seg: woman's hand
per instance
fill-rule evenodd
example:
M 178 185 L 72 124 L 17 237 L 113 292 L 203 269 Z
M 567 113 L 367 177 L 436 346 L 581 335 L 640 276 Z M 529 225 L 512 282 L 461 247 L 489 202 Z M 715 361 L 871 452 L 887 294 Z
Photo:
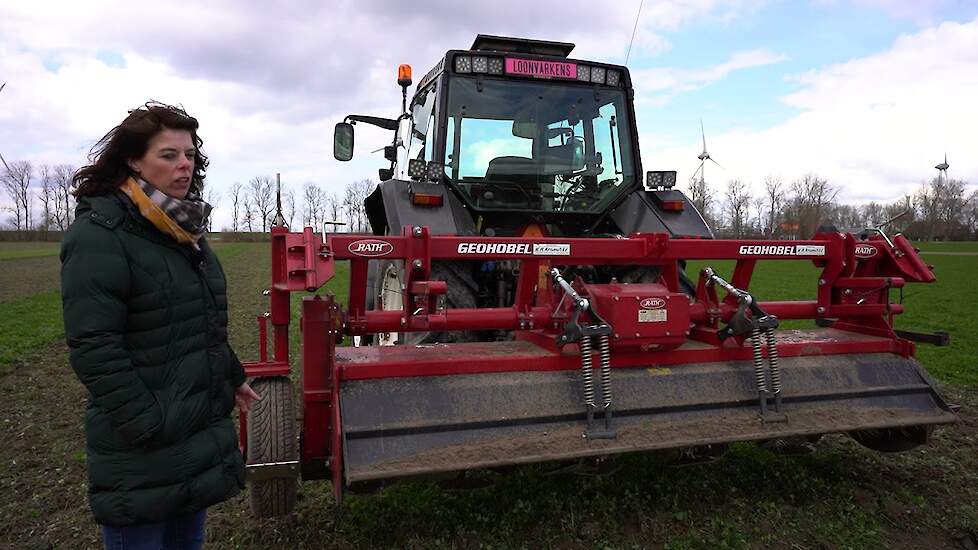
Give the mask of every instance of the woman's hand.
M 235 404 L 241 412 L 247 413 L 254 402 L 262 398 L 249 386 L 247 382 L 243 382 L 235 391 Z

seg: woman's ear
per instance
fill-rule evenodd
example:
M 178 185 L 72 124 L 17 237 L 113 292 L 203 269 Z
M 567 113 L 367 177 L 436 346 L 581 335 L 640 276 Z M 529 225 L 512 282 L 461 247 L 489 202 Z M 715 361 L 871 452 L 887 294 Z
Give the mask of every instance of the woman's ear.
M 135 160 L 131 160 L 127 163 L 129 167 L 136 175 L 140 174 L 140 169 L 136 161 Z

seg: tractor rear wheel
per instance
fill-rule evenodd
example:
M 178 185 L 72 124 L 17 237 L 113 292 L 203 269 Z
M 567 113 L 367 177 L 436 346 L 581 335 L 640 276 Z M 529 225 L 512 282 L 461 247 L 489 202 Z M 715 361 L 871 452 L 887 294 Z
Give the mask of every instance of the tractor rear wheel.
M 403 310 L 405 294 L 403 287 L 403 278 L 404 262 L 398 260 L 378 261 L 377 270 L 367 291 L 373 293 L 368 302 L 368 308 L 372 302 L 374 309 L 386 311 Z M 448 291 L 444 299 L 444 307 L 449 308 L 475 308 L 477 304 L 475 283 L 468 280 L 464 274 L 465 264 L 458 262 L 437 262 L 432 265 L 430 279 L 448 282 Z M 374 335 L 371 342 L 377 345 L 393 345 L 397 343 L 411 345 L 441 342 L 454 342 L 477 341 L 477 333 L 471 332 L 457 333 L 411 332 L 399 333 L 394 332 Z
M 284 377 L 257 378 L 251 385 L 255 392 L 261 396 L 260 400 L 255 401 L 247 416 L 247 464 L 264 464 L 299 460 L 295 433 L 295 412 L 292 386 L 289 379 Z M 295 506 L 297 491 L 297 477 L 280 477 L 251 482 L 250 501 L 253 513 L 261 518 L 289 515 Z

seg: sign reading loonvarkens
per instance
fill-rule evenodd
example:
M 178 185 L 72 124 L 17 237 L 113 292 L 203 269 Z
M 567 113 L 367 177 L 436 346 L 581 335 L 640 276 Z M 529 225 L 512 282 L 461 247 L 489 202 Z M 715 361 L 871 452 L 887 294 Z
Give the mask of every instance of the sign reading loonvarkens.
M 507 74 L 526 76 L 549 79 L 553 78 L 564 79 L 577 79 L 577 65 L 574 63 L 554 61 L 548 61 L 514 58 L 505 58 L 505 69 Z

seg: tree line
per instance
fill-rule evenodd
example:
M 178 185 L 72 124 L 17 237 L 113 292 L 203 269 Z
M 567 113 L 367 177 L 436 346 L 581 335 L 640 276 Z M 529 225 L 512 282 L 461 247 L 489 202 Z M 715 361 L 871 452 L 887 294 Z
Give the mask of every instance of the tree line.
M 741 179 L 731 179 L 720 191 L 700 179 L 689 184 L 689 197 L 718 236 L 777 239 L 788 238 L 809 239 L 821 225 L 832 225 L 841 230 L 859 230 L 877 226 L 888 221 L 887 233 L 903 233 L 912 240 L 978 240 L 978 189 L 972 189 L 966 181 L 938 177 L 923 183 L 913 192 L 889 202 L 872 201 L 861 205 L 843 203 L 838 197 L 841 188 L 816 174 L 810 173 L 789 182 L 773 175 L 763 179 L 763 193 L 753 194 L 751 185 Z
M 841 230 L 864 229 L 893 219 L 886 230 L 891 233 L 901 232 L 915 240 L 978 240 L 978 191 L 964 181 L 939 177 L 923 183 L 913 192 L 891 202 L 871 202 L 859 205 L 845 203 L 837 199 L 841 188 L 813 172 L 789 182 L 775 176 L 765 177 L 762 194 L 753 194 L 751 185 L 740 179 L 731 180 L 719 191 L 704 180 L 692 181 L 688 190 L 690 199 L 719 237 L 741 238 L 810 238 L 819 226 L 830 224 Z M 41 164 L 36 167 L 27 161 L 3 162 L 0 171 L 0 192 L 5 200 L 0 207 L 0 229 L 54 231 L 66 230 L 74 218 L 74 198 L 71 193 L 74 167 L 67 164 Z M 281 197 L 283 219 L 289 227 L 310 226 L 320 229 L 327 223 L 340 222 L 329 227 L 329 231 L 371 232 L 363 201 L 375 188 L 375 182 L 365 179 L 349 183 L 340 194 L 311 181 L 299 186 L 283 183 Z M 211 226 L 210 231 L 267 232 L 276 214 L 276 181 L 271 175 L 254 176 L 246 183 L 235 182 L 222 195 L 213 185 L 205 186 L 204 199 L 216 209 L 226 209 L 231 222 L 218 228 Z
M 75 199 L 72 193 L 72 177 L 76 168 L 67 164 L 43 164 L 36 166 L 27 161 L 4 162 L 0 169 L 0 230 L 29 231 L 65 231 L 74 219 Z M 315 182 L 306 182 L 298 190 L 293 186 L 283 182 L 281 192 L 282 214 L 286 223 L 291 227 L 296 223 L 321 229 L 326 222 L 339 222 L 329 227 L 330 231 L 370 232 L 370 228 L 363 202 L 376 186 L 374 182 L 365 179 L 349 183 L 341 193 L 331 192 Z M 213 224 L 216 216 L 212 216 L 209 231 L 252 232 L 266 232 L 271 227 L 277 211 L 277 183 L 270 175 L 252 177 L 246 184 L 235 182 L 223 195 L 213 184 L 205 186 L 203 199 L 217 209 L 226 209 L 231 218 L 229 224 L 216 228 Z

